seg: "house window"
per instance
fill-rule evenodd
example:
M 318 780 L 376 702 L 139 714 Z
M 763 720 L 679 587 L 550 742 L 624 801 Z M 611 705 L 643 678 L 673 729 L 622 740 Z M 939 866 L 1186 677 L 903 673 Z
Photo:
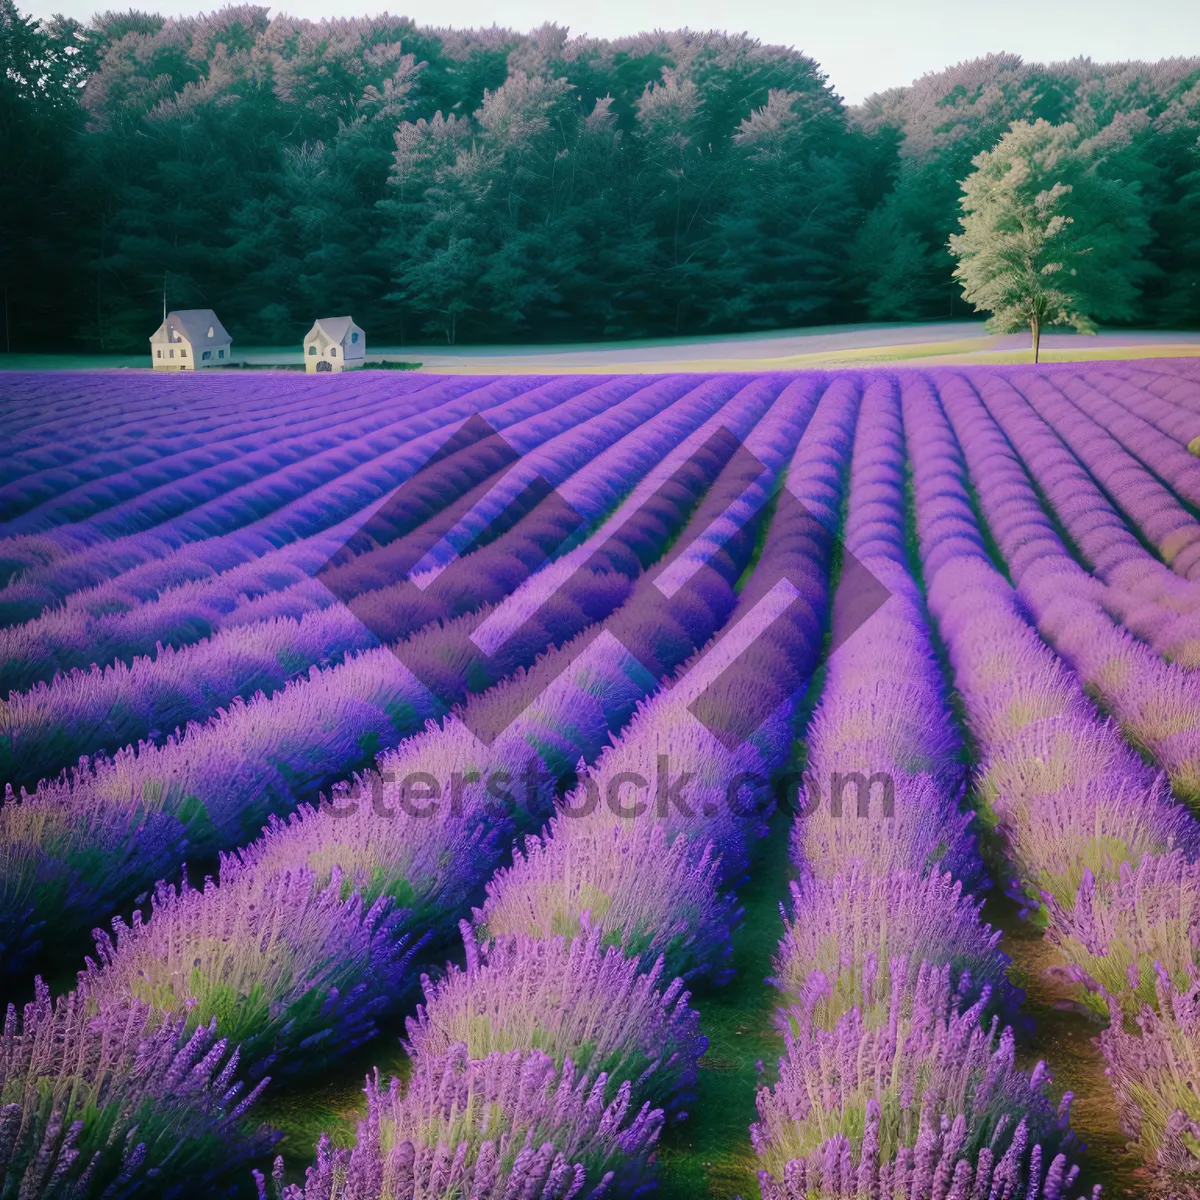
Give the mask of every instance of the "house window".
M 175 352 L 173 348 L 169 350 L 169 357 L 173 359 L 175 356 Z
M 204 350 L 202 353 L 202 360 L 206 361 L 211 359 L 211 350 Z
M 214 338 L 214 328 L 210 326 L 207 333 L 207 338 Z
M 225 355 L 224 349 L 218 350 L 218 356 L 220 359 L 224 359 Z
M 311 356 L 316 356 L 317 350 L 315 344 L 309 346 L 308 353 Z
M 359 337 L 358 332 L 352 332 L 351 338 L 352 344 L 357 344 Z
M 330 357 L 336 357 L 336 347 L 330 347 Z
M 180 358 L 187 358 L 187 353 L 186 349 L 181 348 L 180 353 Z
M 159 349 L 156 352 L 156 356 L 161 359 L 162 357 L 162 351 L 163 350 Z

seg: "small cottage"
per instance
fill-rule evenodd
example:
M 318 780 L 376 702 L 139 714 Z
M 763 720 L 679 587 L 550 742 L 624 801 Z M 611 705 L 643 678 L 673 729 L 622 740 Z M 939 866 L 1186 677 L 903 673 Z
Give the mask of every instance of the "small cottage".
M 304 339 L 304 359 L 308 373 L 340 371 L 349 366 L 361 365 L 365 357 L 365 334 L 349 315 L 340 317 L 318 318 Z
M 155 370 L 196 370 L 228 364 L 231 358 L 231 337 L 211 309 L 173 311 L 167 314 L 162 324 L 150 338 L 152 365 Z

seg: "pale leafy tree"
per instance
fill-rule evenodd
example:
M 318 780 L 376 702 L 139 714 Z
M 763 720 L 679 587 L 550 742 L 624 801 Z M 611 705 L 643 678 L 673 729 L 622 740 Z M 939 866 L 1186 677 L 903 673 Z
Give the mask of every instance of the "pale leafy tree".
M 1139 254 L 1149 235 L 1137 186 L 1104 175 L 1105 159 L 1120 148 L 1120 138 L 1104 137 L 1082 140 L 1075 125 L 1038 122 L 1015 122 L 994 148 L 973 158 L 975 170 L 963 183 L 961 233 L 949 237 L 949 248 L 958 259 L 954 274 L 967 301 L 992 314 L 986 327 L 994 333 L 1031 329 L 1034 358 L 1038 362 L 1041 331 L 1050 326 L 1070 326 L 1080 333 L 1095 333 L 1095 319 L 1123 321 L 1133 318 L 1140 279 L 1146 273 Z

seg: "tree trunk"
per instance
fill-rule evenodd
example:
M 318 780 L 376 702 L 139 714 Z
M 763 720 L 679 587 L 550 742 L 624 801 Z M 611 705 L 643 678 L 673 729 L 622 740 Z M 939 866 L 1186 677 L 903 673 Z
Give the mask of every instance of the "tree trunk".
M 1034 358 L 1034 363 L 1037 364 L 1039 360 L 1040 328 L 1040 324 L 1038 319 L 1035 315 L 1031 320 L 1032 341 Z

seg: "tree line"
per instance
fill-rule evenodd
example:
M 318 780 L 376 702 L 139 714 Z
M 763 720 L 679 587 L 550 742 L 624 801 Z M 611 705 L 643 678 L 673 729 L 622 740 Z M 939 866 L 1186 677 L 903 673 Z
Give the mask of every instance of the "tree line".
M 820 323 L 961 318 L 972 314 L 948 242 L 963 232 L 962 183 L 1019 122 L 1068 147 L 1074 184 L 1057 199 L 1065 220 L 1109 230 L 1105 290 L 1121 299 L 1098 317 L 1175 328 L 1200 325 L 1200 59 L 1102 65 L 1083 59 L 1046 67 L 995 54 L 845 106 L 811 57 L 736 35 L 658 32 L 612 41 L 572 37 L 553 25 L 534 31 L 429 29 L 395 16 L 309 22 L 242 5 L 176 21 L 137 11 L 37 22 L 0 0 L 0 284 L 5 289 L 7 338 L 13 350 L 141 351 L 160 317 L 164 291 L 170 308 L 214 307 L 239 342 L 297 343 L 315 315 L 352 312 L 374 344 L 590 340 L 773 329 Z

